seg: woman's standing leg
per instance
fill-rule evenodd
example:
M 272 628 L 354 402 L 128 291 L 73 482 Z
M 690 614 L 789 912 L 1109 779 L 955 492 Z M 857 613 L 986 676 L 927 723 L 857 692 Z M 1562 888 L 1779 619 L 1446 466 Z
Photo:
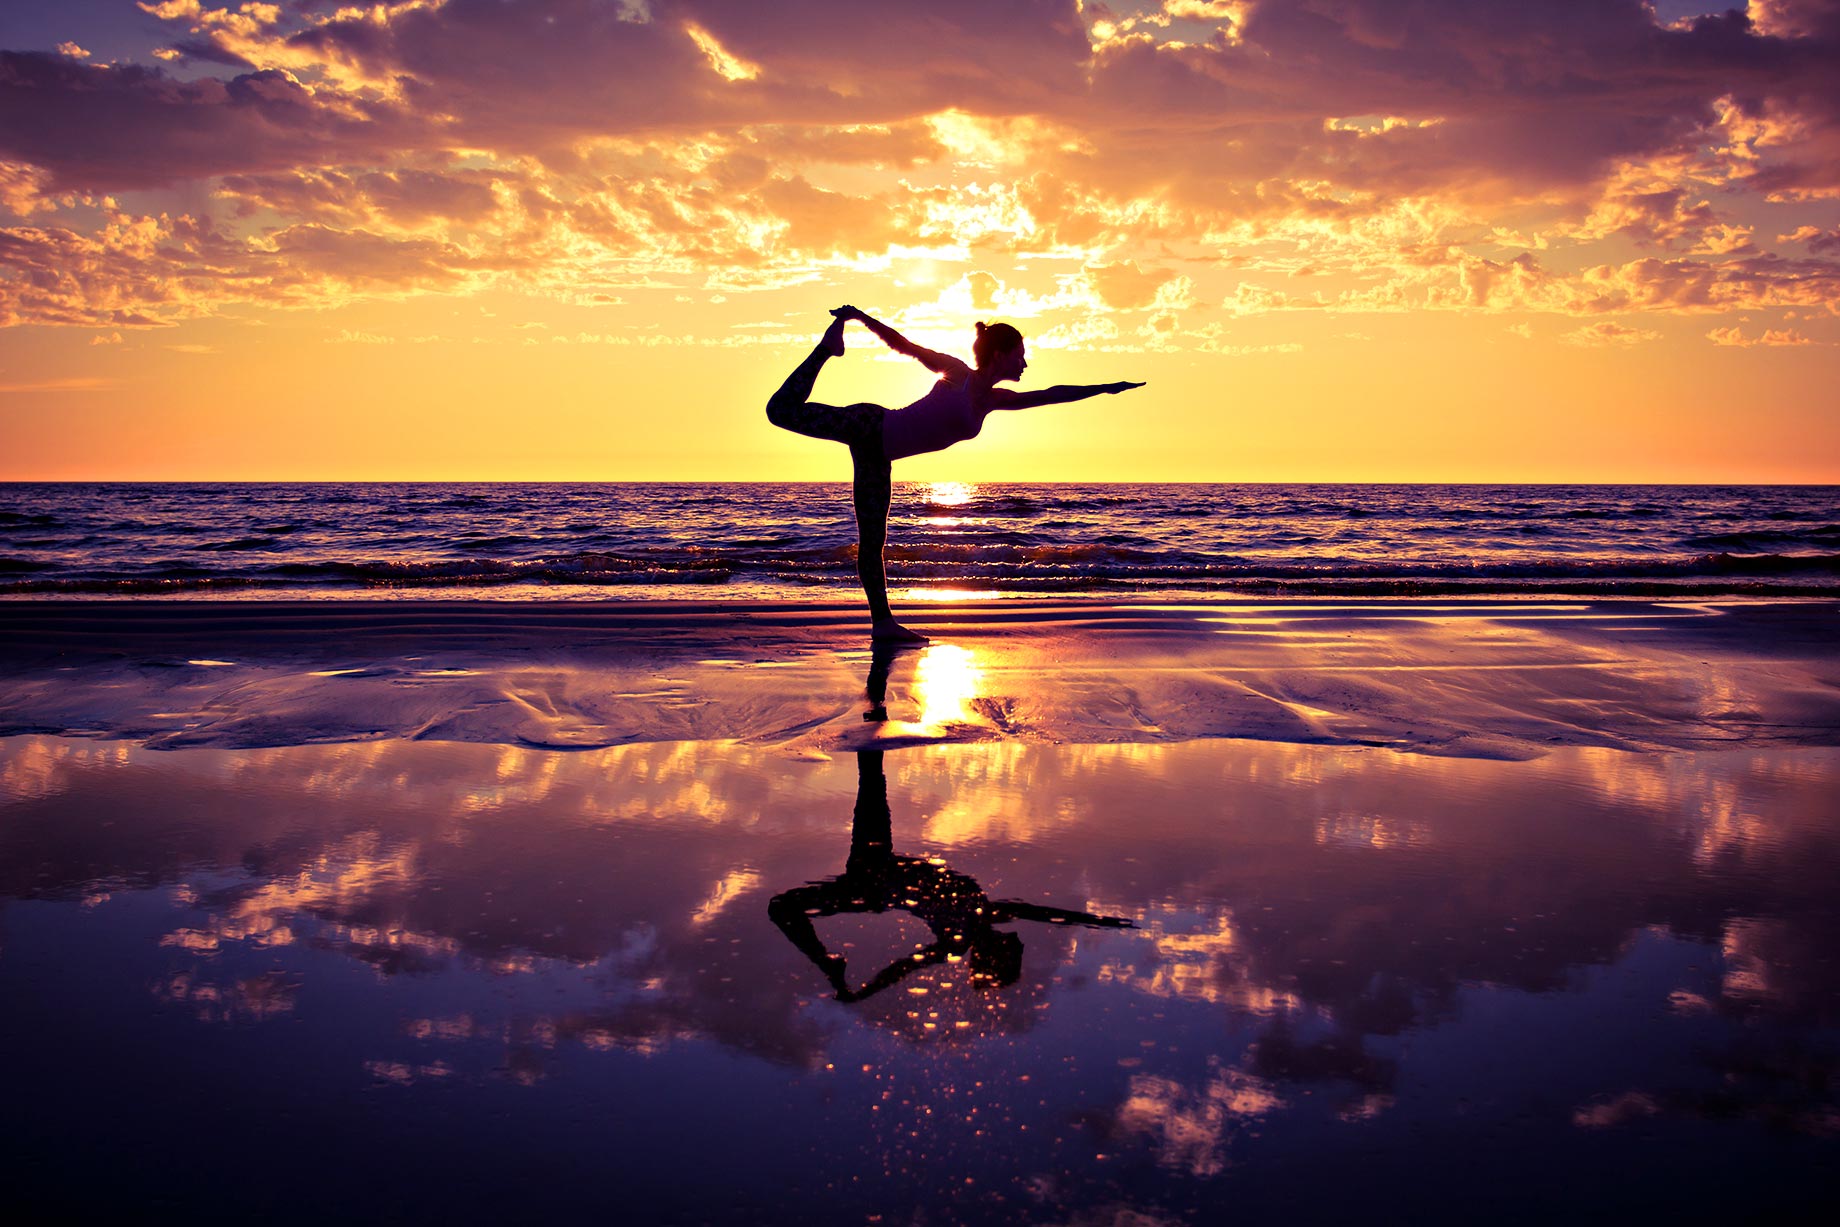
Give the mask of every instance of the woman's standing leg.
M 902 626 L 894 619 L 888 600 L 884 560 L 887 516 L 890 508 L 892 487 L 890 462 L 881 453 L 878 437 L 873 443 L 853 446 L 851 451 L 854 468 L 853 499 L 859 537 L 857 571 L 871 609 L 873 638 L 893 642 L 925 642 L 927 638 Z

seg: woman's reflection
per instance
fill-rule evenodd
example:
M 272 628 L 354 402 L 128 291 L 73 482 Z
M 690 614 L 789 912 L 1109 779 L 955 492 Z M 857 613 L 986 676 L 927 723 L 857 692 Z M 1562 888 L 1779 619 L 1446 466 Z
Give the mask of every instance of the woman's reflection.
M 990 900 L 975 880 L 938 862 L 895 854 L 882 750 L 858 751 L 859 784 L 848 859 L 843 874 L 781 893 L 772 900 L 768 912 L 780 929 L 825 975 L 840 1001 L 861 1001 L 889 988 L 920 968 L 947 962 L 968 964 L 972 985 L 986 989 L 1013 983 L 1021 974 L 1022 942 L 1017 935 L 994 926 L 1020 920 L 1105 927 L 1130 927 L 1129 920 L 1011 900 Z M 857 990 L 847 986 L 845 957 L 828 949 L 815 932 L 814 918 L 849 913 L 880 913 L 890 910 L 907 911 L 928 926 L 937 940 L 879 971 Z M 867 686 L 871 707 L 864 719 L 885 721 L 885 687 L 892 654 L 877 652 Z

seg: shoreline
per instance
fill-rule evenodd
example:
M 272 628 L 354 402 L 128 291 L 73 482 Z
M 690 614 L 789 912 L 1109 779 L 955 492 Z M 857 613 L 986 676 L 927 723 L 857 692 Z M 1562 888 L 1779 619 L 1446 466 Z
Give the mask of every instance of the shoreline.
M 1755 580 L 1747 585 L 1727 581 L 1618 579 L 1591 581 L 1425 579 L 1407 576 L 1397 578 L 1287 579 L 1199 588 L 1123 581 L 1070 586 L 1058 579 L 1031 586 L 998 587 L 984 577 L 897 589 L 896 604 L 921 605 L 979 602 L 1185 603 L 1383 600 L 1546 601 L 1840 601 L 1840 584 Z M 15 581 L 0 587 L 0 605 L 39 603 L 280 603 L 357 601 L 480 602 L 513 605 L 582 604 L 719 604 L 731 606 L 860 603 L 860 588 L 840 582 L 796 586 L 725 578 L 696 582 L 610 582 L 605 579 L 535 583 L 519 579 L 458 583 L 385 580 L 325 588 L 230 578 L 210 581 L 134 580 Z

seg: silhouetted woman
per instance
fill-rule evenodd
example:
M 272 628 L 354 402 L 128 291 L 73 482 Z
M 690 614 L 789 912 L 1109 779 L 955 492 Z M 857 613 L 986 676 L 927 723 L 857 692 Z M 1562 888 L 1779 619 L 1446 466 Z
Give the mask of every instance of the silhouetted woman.
M 924 637 L 896 623 L 888 603 L 883 556 L 891 491 L 891 462 L 897 459 L 943 449 L 978 434 L 989 412 L 1065 403 L 1144 386 L 1133 381 L 1096 385 L 1061 385 L 1027 393 L 996 388 L 997 383 L 1018 380 L 1027 367 L 1022 335 L 1011 325 L 978 323 L 974 345 L 975 370 L 954 356 L 927 350 L 856 308 L 848 305 L 833 310 L 834 321 L 813 351 L 768 401 L 767 416 L 773 424 L 800 434 L 841 442 L 850 447 L 854 469 L 853 496 L 859 536 L 858 573 L 871 608 L 873 638 L 886 641 L 924 641 Z M 815 381 L 826 360 L 844 353 L 843 330 L 850 320 L 859 320 L 896 352 L 912 357 L 940 377 L 924 397 L 899 411 L 867 402 L 837 407 L 810 401 Z

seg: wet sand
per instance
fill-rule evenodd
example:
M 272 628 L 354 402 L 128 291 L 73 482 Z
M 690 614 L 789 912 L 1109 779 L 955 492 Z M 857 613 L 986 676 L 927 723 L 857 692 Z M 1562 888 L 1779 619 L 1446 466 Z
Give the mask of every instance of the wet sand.
M 1232 1217 L 1566 1220 L 1800 1221 L 1826 1205 L 1840 1148 L 1840 905 L 1840 647 L 1834 603 L 995 603 L 916 611 L 931 645 L 873 654 L 852 606 L 535 605 L 343 601 L 339 603 L 0 603 L 0 891 L 0 1038 L 16 1056 L 1 1141 L 12 1161 L 11 1199 L 33 1221 L 117 1217 L 492 1221 L 590 1216 L 649 1222 L 1201 1223 Z
M 354 601 L 314 602 L 0 602 L 0 731 L 131 738 L 159 748 L 272 746 L 392 738 L 591 748 L 645 741 L 742 741 L 805 756 L 900 745 L 998 740 L 1056 744 L 1157 743 L 1213 737 L 1374 746 L 1470 757 L 1526 758 L 1565 744 L 1643 749 L 1840 743 L 1840 606 L 1828 601 L 1747 603 L 1359 601 L 1183 603 L 1006 601 L 912 608 L 910 621 L 934 641 L 883 663 L 889 721 L 865 728 L 863 695 L 875 663 L 854 604 L 580 604 Z

